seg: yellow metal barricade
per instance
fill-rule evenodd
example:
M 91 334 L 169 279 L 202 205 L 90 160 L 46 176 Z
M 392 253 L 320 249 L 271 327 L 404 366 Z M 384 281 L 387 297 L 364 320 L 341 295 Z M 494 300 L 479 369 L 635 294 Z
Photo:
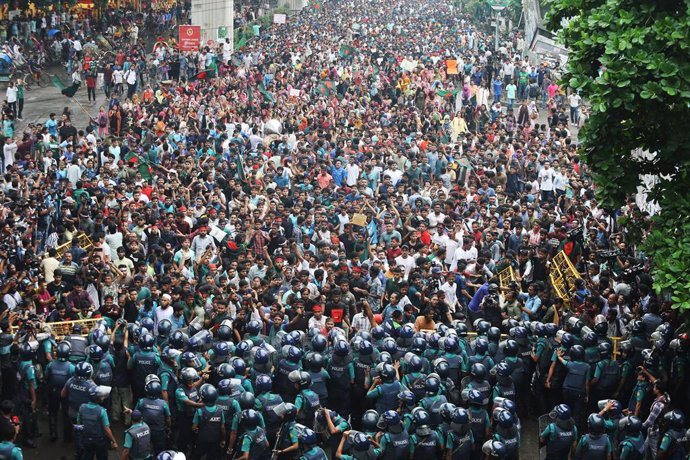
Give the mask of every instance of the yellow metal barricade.
M 42 326 L 49 326 L 55 338 L 60 339 L 65 336 L 71 334 L 74 326 L 79 324 L 81 327 L 81 335 L 84 336 L 88 335 L 89 331 L 93 329 L 99 319 L 97 318 L 93 318 L 89 319 L 47 323 L 43 323 Z M 16 333 L 18 329 L 18 326 L 12 326 L 12 333 Z
M 512 282 L 516 281 L 515 273 L 511 265 L 502 270 L 498 273 L 499 285 L 503 288 L 507 287 Z
M 79 247 L 83 249 L 87 250 L 93 247 L 93 243 L 89 237 L 84 233 L 80 233 L 75 237 L 79 242 Z M 72 246 L 72 241 L 70 241 L 61 245 L 56 248 L 56 258 L 61 259 L 64 255 Z

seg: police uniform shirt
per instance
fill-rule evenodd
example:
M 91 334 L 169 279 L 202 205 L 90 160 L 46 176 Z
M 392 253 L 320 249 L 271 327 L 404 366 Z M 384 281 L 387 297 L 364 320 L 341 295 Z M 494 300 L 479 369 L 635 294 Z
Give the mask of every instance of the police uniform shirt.
M 2 441 L 0 444 L 0 452 L 11 449 L 11 456 L 6 460 L 23 460 L 23 455 L 21 449 L 15 445 L 11 442 L 7 441 Z
M 86 406 L 90 408 L 100 408 L 100 416 L 101 424 L 103 428 L 109 427 L 109 419 L 106 410 L 102 407 L 92 402 L 89 402 L 82 405 L 82 406 Z M 77 415 L 77 424 L 82 424 L 81 415 L 81 411 Z
M 131 450 L 134 444 L 134 440 L 132 436 L 129 431 L 125 431 L 125 436 L 124 440 L 123 447 Z M 130 455 L 129 459 L 134 460 L 142 460 L 147 459 L 152 457 L 150 455 L 146 457 L 140 458 L 135 458 Z M 138 423 L 134 424 L 130 427 L 132 428 L 136 428 L 143 425 L 143 421 Z
M 212 406 L 207 406 L 204 408 L 198 408 L 195 413 L 192 423 L 198 427 L 203 419 L 203 409 L 206 409 L 208 412 L 215 413 L 217 410 L 220 414 L 221 418 L 221 425 L 225 425 L 226 423 L 225 419 L 225 415 L 219 406 L 214 405 Z
M 553 439 L 556 435 L 554 427 L 555 427 L 554 423 L 550 423 L 544 430 L 540 435 L 540 437 L 548 441 Z M 573 435 L 573 439 L 578 439 L 579 436 L 577 426 L 573 425 L 572 429 Z
M 35 370 L 32 361 L 20 361 L 18 364 L 18 369 L 20 373 L 22 384 L 22 388 L 29 390 L 29 382 L 33 387 L 35 391 L 38 385 L 37 382 Z

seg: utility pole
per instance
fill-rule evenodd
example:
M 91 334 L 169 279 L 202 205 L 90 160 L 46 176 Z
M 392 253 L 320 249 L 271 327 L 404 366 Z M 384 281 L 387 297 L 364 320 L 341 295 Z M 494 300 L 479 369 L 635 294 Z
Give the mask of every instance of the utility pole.
M 491 4 L 491 8 L 495 13 L 495 51 L 499 50 L 499 29 L 500 13 L 507 7 L 504 5 Z

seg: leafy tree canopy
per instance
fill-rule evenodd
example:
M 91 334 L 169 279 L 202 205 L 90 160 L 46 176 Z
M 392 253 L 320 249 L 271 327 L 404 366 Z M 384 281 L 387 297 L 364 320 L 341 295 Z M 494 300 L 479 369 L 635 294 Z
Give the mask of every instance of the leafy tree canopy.
M 653 219 L 653 229 L 643 245 L 655 262 L 655 285 L 656 289 L 672 289 L 675 306 L 690 309 L 690 284 L 687 279 L 690 272 L 690 204 L 688 188 L 690 168 L 690 19 L 690 0 L 548 0 L 547 27 L 558 33 L 561 41 L 570 51 L 564 83 L 580 92 L 592 105 L 592 114 L 580 134 L 584 159 L 591 168 L 599 197 L 605 207 L 619 208 L 640 184 L 640 174 L 656 174 L 660 179 L 652 189 L 649 198 L 658 202 L 663 210 Z M 655 155 L 633 155 L 637 148 Z

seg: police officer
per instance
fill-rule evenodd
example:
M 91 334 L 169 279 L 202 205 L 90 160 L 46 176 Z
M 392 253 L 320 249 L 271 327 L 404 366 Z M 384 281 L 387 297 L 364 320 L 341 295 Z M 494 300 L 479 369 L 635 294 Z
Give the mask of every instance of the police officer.
M 260 417 L 258 412 L 253 409 L 244 409 L 241 414 L 240 423 L 243 429 L 243 433 L 239 439 L 238 450 L 239 456 L 235 457 L 239 460 L 247 460 L 251 459 L 264 460 L 270 457 L 270 447 L 264 430 L 260 425 Z M 231 455 L 230 450 L 227 455 Z
M 200 396 L 198 392 L 198 387 L 202 385 L 204 381 L 193 368 L 184 368 L 180 373 L 180 378 L 182 385 L 176 390 L 177 418 L 177 424 L 176 428 L 178 432 L 177 447 L 181 452 L 186 452 L 189 446 L 194 444 L 195 435 L 192 429 L 192 422 L 197 409 L 203 407 Z
M 100 404 L 104 397 L 101 387 L 94 385 L 88 389 L 89 401 L 80 405 L 78 410 L 76 421 L 75 430 L 79 432 L 79 438 L 77 444 L 77 448 L 78 458 L 85 460 L 92 460 L 94 456 L 99 460 L 107 460 L 108 454 L 107 446 L 105 442 L 107 438 L 110 442 L 110 448 L 115 449 L 118 445 L 110 428 L 110 424 L 106 410 Z
M 588 433 L 581 437 L 577 444 L 574 457 L 578 459 L 607 460 L 611 460 L 612 454 L 612 446 L 608 435 L 606 434 L 605 421 L 603 417 L 597 413 L 593 413 L 587 418 Z
M 679 410 L 674 410 L 664 414 L 664 421 L 667 427 L 667 431 L 663 435 L 658 450 L 658 458 L 662 460 L 683 460 L 687 458 L 688 452 L 686 448 L 685 439 L 686 434 L 685 427 L 685 415 Z
M 65 336 L 63 340 L 69 343 L 71 347 L 70 350 L 70 361 L 75 364 L 85 361 L 87 357 L 86 351 L 89 344 L 87 338 L 81 335 L 81 325 L 75 323 L 71 334 Z
M 318 395 L 311 389 L 311 377 L 306 371 L 294 371 L 290 374 L 290 378 L 293 382 L 298 393 L 295 399 L 295 405 L 297 409 L 297 421 L 307 426 L 313 426 L 314 420 L 316 413 L 321 406 Z
M 347 436 L 343 434 L 350 430 L 350 424 L 341 416 L 334 411 L 322 407 L 317 414 L 316 418 L 317 426 L 324 427 L 329 435 L 327 452 L 331 458 L 335 455 L 338 448 L 341 443 L 341 440 Z
M 463 391 L 463 398 L 469 403 L 468 412 L 470 423 L 470 427 L 473 434 L 474 444 L 473 458 L 477 458 L 485 440 L 489 437 L 490 423 L 489 416 L 484 403 L 484 396 L 477 389 L 468 389 Z
M 549 423 L 540 435 L 539 442 L 540 447 L 546 446 L 546 460 L 561 460 L 569 457 L 571 450 L 575 447 L 578 436 L 577 428 L 571 416 L 571 410 L 569 406 L 565 404 L 558 404 L 549 415 L 553 421 Z
M 156 454 L 165 450 L 166 440 L 166 430 L 170 428 L 171 424 L 171 411 L 168 404 L 161 397 L 162 386 L 158 376 L 152 374 L 146 377 L 145 386 L 145 397 L 139 400 L 136 405 L 135 409 L 141 412 L 144 421 L 150 430 L 150 441 L 152 445 L 152 450 Z
M 197 435 L 196 443 L 193 455 L 193 459 L 199 459 L 204 456 L 209 460 L 215 460 L 219 459 L 223 448 L 225 447 L 226 431 L 226 425 L 223 410 L 216 405 L 218 394 L 217 390 L 213 385 L 206 383 L 201 386 L 199 393 L 203 402 L 203 407 L 197 409 L 194 416 L 192 429 Z
M 113 382 L 115 364 L 111 355 L 106 356 L 103 349 L 98 345 L 94 344 L 87 347 L 87 360 L 93 367 L 93 380 L 96 385 L 112 387 Z M 111 399 L 109 395 L 104 402 L 105 410 L 109 410 L 111 406 Z
M 161 379 L 161 395 L 171 409 L 173 422 L 175 420 L 176 412 L 175 395 L 179 384 L 176 367 L 176 358 L 181 354 L 180 351 L 168 346 L 169 347 L 164 348 L 161 354 L 160 381 Z
M 278 458 L 282 460 L 295 460 L 299 455 L 299 432 L 296 425 L 297 408 L 291 403 L 284 403 L 282 419 L 282 424 L 275 446 Z
M 547 326 L 538 322 L 534 328 L 534 332 L 537 338 L 532 351 L 531 357 L 535 364 L 535 375 L 533 379 L 534 388 L 534 392 L 536 396 L 537 408 L 539 414 L 546 413 L 549 407 L 547 397 L 547 393 L 545 385 L 551 363 L 551 359 L 553 352 L 551 342 L 548 337 L 548 331 Z
M 316 433 L 312 430 L 308 428 L 304 428 L 299 434 L 298 440 L 300 448 L 303 452 L 299 458 L 301 460 L 327 460 L 327 456 L 324 450 L 318 446 L 318 439 Z
M 353 359 L 354 373 L 354 380 L 352 388 L 351 405 L 352 410 L 351 417 L 353 428 L 360 429 L 359 422 L 363 414 L 369 407 L 369 402 L 366 397 L 368 391 L 367 378 L 371 371 L 376 359 L 376 351 L 370 341 L 364 339 L 357 346 L 355 352 L 355 359 Z M 330 374 L 333 375 L 333 369 Z
M 420 402 L 420 406 L 426 410 L 430 420 L 428 422 L 432 429 L 437 429 L 441 422 L 440 411 L 441 406 L 448 402 L 444 395 L 439 394 L 440 388 L 440 381 L 435 375 L 431 374 L 425 380 L 425 387 L 426 395 Z
M 379 416 L 377 426 L 383 433 L 380 437 L 379 443 L 380 445 L 376 452 L 380 459 L 385 460 L 396 460 L 402 458 L 407 458 L 409 455 L 410 438 L 409 434 L 405 429 L 398 413 L 393 410 L 387 410 Z
M 337 397 L 331 398 L 329 407 L 345 418 L 348 418 L 351 412 L 351 396 L 352 388 L 355 383 L 355 368 L 347 341 L 339 340 L 333 346 L 332 355 L 328 362 L 326 367 L 329 377 L 327 384 L 328 395 L 337 395 Z
M 328 399 L 329 391 L 327 387 L 327 382 L 329 381 L 330 377 L 327 371 L 323 369 L 324 359 L 320 353 L 311 353 L 306 359 L 307 361 L 305 370 L 309 375 L 311 379 L 311 390 L 315 392 L 319 397 L 320 403 L 322 407 L 328 407 Z
M 296 370 L 301 370 L 301 363 L 302 353 L 300 349 L 293 345 L 286 345 L 281 350 L 283 357 L 279 360 L 274 381 L 275 385 L 275 391 L 287 402 L 294 402 L 297 394 L 294 384 L 289 378 L 290 373 Z
M 432 428 L 431 423 L 431 418 L 428 412 L 421 407 L 417 407 L 413 411 L 412 415 L 415 432 L 410 438 L 410 455 L 413 460 L 419 460 L 423 459 L 427 460 L 433 458 L 438 458 L 443 448 L 443 440 L 439 433 Z
M 521 444 L 521 434 L 516 422 L 515 416 L 508 410 L 501 408 L 497 408 L 498 413 L 495 413 L 494 419 L 496 423 L 496 428 L 493 438 L 503 444 L 505 448 L 505 459 L 517 459 L 519 456 L 519 451 Z
M 47 385 L 48 395 L 49 429 L 51 442 L 57 441 L 57 435 L 58 413 L 62 405 L 63 412 L 63 439 L 69 439 L 68 431 L 71 431 L 69 423 L 67 401 L 60 394 L 67 381 L 74 375 L 75 365 L 68 361 L 70 353 L 70 343 L 62 341 L 57 346 L 56 355 L 57 359 L 49 362 L 46 368 L 45 374 L 45 378 Z
M 267 437 L 271 446 L 275 444 L 277 434 L 281 427 L 282 421 L 281 416 L 276 413 L 276 408 L 283 403 L 282 398 L 278 395 L 271 392 L 272 384 L 272 380 L 270 376 L 262 374 L 256 378 L 254 387 L 257 393 L 257 398 L 262 408 L 263 417 L 266 424 L 266 431 Z
M 156 346 L 161 350 L 168 346 L 169 341 L 172 330 L 172 323 L 169 318 L 165 318 L 158 322 L 156 329 L 157 331 L 156 340 L 155 338 Z
M 1 440 L 0 445 L 0 458 L 4 460 L 23 460 L 23 454 L 21 448 L 14 443 L 17 431 L 13 429 L 9 429 L 0 431 Z
M 512 370 L 509 364 L 504 361 L 502 361 L 495 366 L 491 373 L 496 376 L 496 383 L 493 388 L 492 393 L 492 401 L 497 397 L 507 398 L 511 400 L 515 401 L 516 392 L 511 375 L 512 374 Z
M 423 368 L 423 360 L 418 356 L 408 352 L 405 357 L 405 374 L 401 380 L 401 385 L 414 394 L 418 400 L 425 396 L 424 384 L 427 376 L 422 372 Z
M 488 380 L 487 381 L 488 373 L 487 368 L 481 363 L 475 363 L 471 365 L 469 376 L 463 378 L 461 384 L 464 390 L 474 389 L 480 392 L 482 396 L 482 405 L 487 406 L 492 392 L 492 388 Z
M 35 447 L 33 439 L 35 435 L 34 428 L 34 416 L 37 406 L 37 396 L 38 384 L 36 376 L 36 371 L 33 362 L 35 354 L 30 344 L 25 342 L 19 345 L 19 360 L 17 364 L 17 375 L 19 378 L 19 390 L 15 396 L 15 404 L 21 425 L 20 433 L 23 444 L 27 447 Z
M 395 410 L 398 406 L 398 401 L 397 396 L 401 389 L 400 383 L 397 379 L 396 369 L 391 364 L 382 364 L 381 369 L 380 376 L 374 379 L 366 396 L 369 399 L 375 400 L 375 407 L 378 413 L 382 414 L 388 410 Z
M 153 458 L 154 452 L 149 425 L 143 419 L 142 413 L 138 410 L 134 410 L 131 415 L 132 425 L 125 432 L 122 454 L 120 460 L 147 460 Z
M 127 363 L 128 370 L 132 371 L 132 394 L 134 400 L 138 400 L 144 397 L 144 383 L 147 376 L 151 374 L 158 374 L 161 366 L 161 360 L 157 353 L 153 351 L 154 343 L 154 339 L 149 333 L 144 333 L 139 339 L 140 350 L 136 350 Z
M 470 460 L 474 444 L 473 434 L 470 428 L 470 422 L 469 415 L 466 409 L 457 407 L 453 412 L 451 416 L 450 430 L 446 432 L 445 448 L 446 450 L 446 458 L 450 458 L 450 460 Z
M 590 373 L 590 366 L 584 362 L 584 348 L 580 345 L 573 345 L 569 352 L 569 359 L 565 359 L 565 353 L 559 350 L 557 354 L 559 361 L 567 368 L 567 373 L 563 382 L 563 400 L 571 409 L 575 415 L 576 421 L 581 420 L 585 405 L 589 397 Z
M 344 434 L 339 440 L 339 443 L 333 458 L 345 460 L 372 460 L 376 459 L 376 454 L 374 448 L 378 445 L 374 440 L 363 433 L 359 432 L 352 432 L 348 430 Z M 345 454 L 343 452 L 346 441 L 349 441 L 351 448 L 351 455 Z
M 607 342 L 602 342 L 597 346 L 600 360 L 596 363 L 593 376 L 591 383 L 593 400 L 596 401 L 612 396 L 618 387 L 620 380 L 620 364 L 615 360 L 611 359 L 612 345 Z
M 630 416 L 624 417 L 620 420 L 620 427 L 624 436 L 618 447 L 618 458 L 621 460 L 642 460 L 644 457 L 644 437 L 642 433 L 642 429 L 643 425 L 641 420 L 635 416 Z
M 61 392 L 61 397 L 68 401 L 68 411 L 69 423 L 67 426 L 71 426 L 76 423 L 77 414 L 81 405 L 89 401 L 89 392 L 92 387 L 97 387 L 91 379 L 93 369 L 89 363 L 83 362 L 79 362 L 75 367 L 74 376 L 68 379 Z M 71 441 L 71 432 L 67 438 Z

